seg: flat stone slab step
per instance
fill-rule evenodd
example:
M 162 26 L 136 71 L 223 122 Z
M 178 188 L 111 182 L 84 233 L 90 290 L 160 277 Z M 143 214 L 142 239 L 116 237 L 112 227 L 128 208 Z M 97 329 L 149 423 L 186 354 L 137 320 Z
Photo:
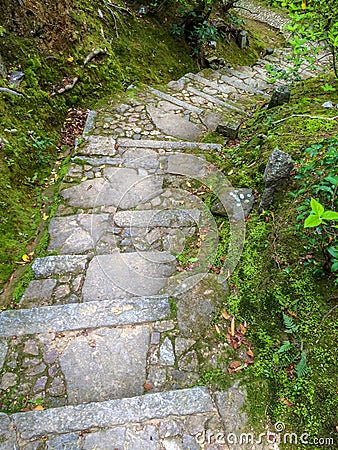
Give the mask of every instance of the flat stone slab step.
M 239 113 L 243 115 L 243 114 L 246 115 L 245 111 L 222 100 L 221 100 L 214 96 L 205 93 L 192 87 L 187 87 L 187 91 L 192 93 L 200 97 L 205 99 L 210 102 L 214 104 Z
M 198 415 L 206 415 L 202 423 L 211 418 L 216 419 L 217 427 L 217 413 L 210 395 L 205 387 L 194 387 L 194 388 L 149 394 L 141 396 L 83 404 L 75 406 L 68 406 L 41 411 L 35 411 L 13 414 L 11 418 L 19 436 L 20 440 L 24 441 L 37 439 L 53 435 L 59 435 L 70 433 L 96 431 L 102 429 L 107 429 L 108 435 L 102 432 L 95 435 L 87 434 L 91 442 L 96 437 L 96 446 L 87 446 L 81 447 L 88 450 L 92 448 L 111 449 L 117 445 L 116 439 L 121 428 L 114 431 L 114 427 L 130 426 L 132 424 L 141 424 L 155 419 L 158 423 L 174 417 L 183 419 L 188 416 L 193 416 L 198 423 Z M 131 448 L 159 448 L 148 442 L 139 440 L 137 445 Z M 100 446 L 101 441 L 99 437 L 107 439 L 110 435 L 109 447 L 106 440 L 106 445 Z M 218 425 L 221 431 L 221 424 L 218 418 Z M 196 448 L 189 446 L 185 448 L 191 449 Z M 179 448 L 170 446 L 166 448 Z M 201 430 L 197 429 L 194 434 Z
M 220 84 L 216 82 L 214 82 L 198 74 L 188 73 L 182 78 L 186 78 L 195 81 L 200 84 L 207 86 L 220 92 L 226 94 L 233 92 L 233 89 L 226 85 Z
M 170 308 L 169 301 L 167 296 L 155 296 L 151 297 L 145 297 L 133 298 L 129 300 L 118 300 L 94 301 L 83 303 L 78 303 L 27 309 L 2 311 L 0 318 L 0 337 L 8 337 L 50 332 L 57 332 L 81 329 L 84 328 L 96 328 L 104 326 L 114 326 L 156 321 L 166 318 L 170 313 Z
M 270 96 L 267 94 L 263 91 L 248 85 L 243 82 L 241 82 L 234 77 L 229 77 L 226 75 L 221 75 L 221 79 L 225 82 L 234 87 L 237 89 L 253 94 L 258 94 L 263 96 L 263 97 L 267 98 Z
M 150 228 L 157 227 L 170 227 L 174 228 L 183 227 L 187 227 L 198 224 L 200 215 L 200 211 L 195 209 L 185 210 L 177 209 L 179 210 L 151 210 L 129 211 L 120 211 L 115 213 L 114 218 L 115 224 L 120 227 L 146 227 Z
M 121 147 L 138 148 L 145 148 L 160 149 L 171 150 L 190 149 L 211 150 L 216 150 L 220 151 L 222 147 L 220 144 L 206 143 L 183 141 L 148 140 L 144 139 L 140 140 L 135 140 L 127 138 L 119 138 L 117 141 Z
M 176 259 L 168 252 L 153 251 L 122 253 L 118 250 L 113 250 L 111 254 L 105 255 L 96 255 L 90 262 L 82 291 L 83 301 L 104 300 L 108 300 L 114 298 L 124 298 L 132 296 L 150 296 L 159 294 L 165 288 L 169 276 L 173 274 L 175 270 Z
M 203 112 L 203 109 L 197 107 L 187 102 L 178 99 L 174 97 L 159 90 L 149 87 L 148 88 L 149 92 L 156 96 L 157 97 L 167 101 L 180 107 L 184 109 L 195 113 L 199 115 Z
M 62 256 L 48 256 L 43 258 L 39 258 L 35 259 L 32 265 L 33 273 L 36 279 L 47 278 L 56 275 L 73 274 L 77 274 L 81 273 L 85 271 L 88 260 L 88 256 L 76 255 L 64 255 Z

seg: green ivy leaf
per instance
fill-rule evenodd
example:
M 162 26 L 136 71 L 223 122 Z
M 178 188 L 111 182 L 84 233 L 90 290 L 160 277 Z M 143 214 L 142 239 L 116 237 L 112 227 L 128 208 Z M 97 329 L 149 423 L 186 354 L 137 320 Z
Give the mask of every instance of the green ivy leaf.
M 313 198 L 311 198 L 311 203 L 310 201 L 312 211 L 318 216 L 320 217 L 324 212 L 324 208 L 318 201 Z
M 322 219 L 316 215 L 310 215 L 310 216 L 306 218 L 304 224 L 304 228 L 316 227 L 322 223 Z
M 329 210 L 330 211 L 325 211 L 321 216 L 322 219 L 329 220 L 338 220 L 338 212 L 333 211 Z
M 338 259 L 338 249 L 334 247 L 330 247 L 327 249 L 328 251 L 331 255 L 332 256 L 337 259 Z

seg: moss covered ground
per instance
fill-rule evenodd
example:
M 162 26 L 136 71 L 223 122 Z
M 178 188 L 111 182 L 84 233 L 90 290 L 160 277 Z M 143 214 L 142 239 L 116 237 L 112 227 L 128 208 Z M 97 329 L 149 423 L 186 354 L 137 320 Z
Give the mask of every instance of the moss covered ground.
M 215 386 L 226 386 L 237 377 L 245 381 L 250 396 L 246 406 L 253 426 L 263 432 L 267 417 L 272 423 L 283 422 L 288 432 L 308 432 L 313 437 L 336 438 L 337 384 L 336 350 L 337 320 L 337 288 L 334 275 L 323 269 L 322 253 L 316 249 L 311 232 L 305 232 L 299 207 L 305 206 L 305 212 L 309 212 L 309 200 L 321 180 L 328 175 L 337 176 L 336 168 L 325 156 L 331 151 L 333 163 L 338 152 L 336 120 L 325 120 L 337 114 L 335 110 L 322 108 L 324 102 L 338 103 L 338 83 L 330 73 L 321 77 L 293 84 L 291 102 L 281 107 L 266 111 L 260 103 L 251 118 L 242 129 L 239 141 L 223 147 L 221 154 L 206 154 L 207 158 L 224 172 L 235 187 L 250 187 L 262 194 L 264 168 L 271 151 L 277 147 L 290 153 L 296 163 L 294 175 L 284 192 L 278 194 L 270 211 L 259 212 L 256 206 L 247 223 L 247 238 L 242 258 L 229 283 L 230 293 L 223 306 L 239 322 L 247 323 L 247 335 L 252 345 L 255 364 L 236 374 L 206 366 L 203 380 Z M 89 1 L 78 0 L 69 18 L 68 33 L 62 41 L 46 27 L 36 36 L 13 31 L 10 24 L 4 23 L 5 33 L 0 37 L 8 69 L 21 69 L 26 75 L 19 89 L 26 96 L 18 97 L 0 94 L 0 135 L 2 139 L 0 165 L 0 286 L 5 286 L 4 306 L 17 299 L 31 276 L 28 266 L 20 266 L 19 284 L 6 284 L 25 253 L 41 254 L 49 241 L 45 226 L 56 208 L 58 184 L 67 166 L 67 145 L 60 143 L 60 130 L 69 108 L 91 108 L 118 97 L 131 84 L 160 84 L 197 69 L 197 64 L 190 56 L 191 52 L 184 43 L 173 39 L 164 23 L 155 17 L 137 17 L 137 8 L 128 7 L 132 14 L 116 9 L 115 20 L 109 11 L 101 10 L 106 19 L 102 19 Z M 251 21 L 252 42 L 256 43 L 249 62 L 231 43 L 222 50 L 230 62 L 241 64 L 253 62 L 267 45 L 259 36 L 264 32 Z M 228 230 L 218 218 L 221 242 L 215 267 L 220 266 L 226 250 Z M 74 88 L 65 94 L 50 95 L 74 77 L 80 78 Z M 98 47 L 106 53 L 84 65 L 85 58 Z M 295 368 L 301 361 L 303 352 L 306 357 L 306 369 L 301 377 L 297 375 Z M 283 313 L 293 321 L 295 331 L 288 333 Z M 33 7 L 33 19 L 42 22 L 46 11 L 37 11 Z M 204 140 L 223 143 L 223 137 L 210 133 Z M 284 341 L 289 341 L 293 348 L 284 352 L 279 351 Z M 222 340 L 226 337 L 216 331 L 211 339 Z M 305 188 L 301 174 L 311 181 Z M 210 204 L 214 199 L 206 194 L 203 199 Z M 287 444 L 284 449 L 306 447 Z M 337 208 L 332 202 L 326 207 Z M 223 319 L 215 317 L 214 324 Z M 314 445 L 310 448 L 324 448 Z

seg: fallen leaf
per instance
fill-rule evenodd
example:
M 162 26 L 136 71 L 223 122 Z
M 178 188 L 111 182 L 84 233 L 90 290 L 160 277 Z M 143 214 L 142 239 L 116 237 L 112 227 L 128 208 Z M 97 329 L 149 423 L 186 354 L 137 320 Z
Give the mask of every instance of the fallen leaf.
M 151 386 L 152 385 L 146 382 L 143 386 L 145 390 L 149 391 L 153 389 L 153 387 Z
M 235 334 L 235 318 L 232 318 L 231 321 L 231 336 L 234 336 Z
M 231 317 L 225 310 L 224 311 L 223 309 L 222 314 L 223 318 L 227 320 L 232 318 Z
M 22 256 L 22 260 L 27 263 L 31 261 L 31 257 L 29 255 L 25 254 Z
M 290 407 L 294 405 L 293 403 L 284 397 L 283 396 L 280 400 L 280 402 L 285 404 L 285 405 Z
M 49 217 L 50 216 L 45 213 L 43 213 L 42 218 L 42 220 L 46 221 Z
M 240 331 L 243 335 L 246 333 L 246 327 L 242 324 L 239 325 Z
M 221 331 L 219 327 L 217 326 L 219 325 L 215 325 L 215 329 L 218 334 L 221 334 Z
M 70 57 L 67 58 L 67 62 L 73 62 L 74 60 L 74 58 L 70 56 Z
M 254 355 L 253 351 L 249 348 L 247 351 L 247 354 L 248 356 L 253 358 L 254 356 Z
M 241 362 L 237 360 L 233 361 L 232 361 L 229 366 L 232 369 L 239 368 L 237 367 L 241 366 Z
M 41 411 L 45 409 L 44 408 L 42 405 L 38 405 L 34 407 L 33 410 L 37 411 Z

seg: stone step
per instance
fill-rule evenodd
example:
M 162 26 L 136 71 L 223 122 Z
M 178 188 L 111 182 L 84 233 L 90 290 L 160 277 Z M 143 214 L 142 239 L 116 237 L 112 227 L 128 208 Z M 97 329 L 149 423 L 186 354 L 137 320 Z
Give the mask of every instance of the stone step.
M 184 109 L 195 113 L 199 115 L 203 112 L 203 109 L 199 108 L 195 106 L 190 103 L 180 100 L 174 97 L 159 90 L 149 87 L 148 86 L 148 91 L 155 96 L 178 106 Z
M 205 93 L 192 87 L 187 87 L 187 91 L 192 93 L 197 96 L 205 99 L 214 104 L 218 106 L 220 106 L 228 110 L 234 111 L 241 114 L 242 115 L 246 115 L 245 111 L 222 100 L 221 100 L 214 96 Z
M 61 256 L 49 256 L 35 259 L 32 265 L 33 274 L 36 279 L 48 278 L 52 276 L 58 275 L 71 274 L 77 274 L 82 273 L 85 271 L 89 258 L 88 256 L 84 255 L 65 255 Z
M 252 94 L 261 95 L 266 98 L 270 96 L 265 93 L 265 92 L 247 85 L 243 82 L 240 82 L 237 78 L 233 77 L 230 77 L 226 75 L 222 74 L 221 76 L 221 80 L 222 80 L 229 85 L 234 87 L 239 90 L 247 92 Z
M 114 298 L 122 298 L 140 296 L 147 296 L 158 295 L 165 287 L 170 276 L 175 272 L 176 260 L 169 252 L 154 251 L 142 252 L 121 253 L 117 248 L 109 254 L 97 255 L 90 262 L 82 290 L 83 301 L 104 300 L 108 300 Z
M 198 224 L 200 215 L 200 211 L 196 209 L 185 210 L 183 209 L 179 209 L 175 210 L 150 210 L 128 211 L 120 211 L 115 213 L 114 218 L 115 224 L 120 227 L 145 227 L 149 228 L 160 227 L 168 227 L 172 228 L 187 227 Z
M 9 310 L 1 312 L 0 331 L 0 338 L 6 337 L 27 335 L 41 333 L 66 331 L 101 327 L 106 326 L 133 325 L 148 322 L 152 322 L 166 318 L 170 313 L 170 307 L 168 297 L 164 295 L 159 296 L 132 298 L 129 300 L 121 300 L 91 301 L 84 303 L 78 303 L 17 310 Z
M 140 140 L 135 140 L 127 138 L 119 138 L 117 141 L 120 147 L 137 148 L 164 149 L 169 151 L 174 150 L 194 149 L 207 150 L 215 150 L 220 151 L 222 147 L 220 144 L 210 143 L 205 143 L 185 141 L 180 141 L 148 140 L 144 139 Z
M 88 450 L 96 449 L 105 450 L 110 450 L 114 448 L 153 449 L 194 449 L 201 448 L 197 440 L 199 435 L 203 442 L 203 435 L 211 426 L 215 433 L 222 433 L 223 427 L 213 399 L 205 387 L 198 386 L 193 388 L 156 393 L 151 393 L 146 395 L 56 408 L 40 411 L 31 411 L 23 413 L 17 413 L 10 416 L 2 415 L 2 422 L 6 424 L 4 431 L 11 437 L 10 441 L 11 445 L 5 448 L 16 448 L 15 429 L 21 449 L 28 440 L 36 448 L 42 441 L 50 448 L 70 448 Z M 216 393 L 216 403 L 218 407 L 225 401 Z M 222 449 L 228 449 L 227 445 L 222 445 Z
M 204 85 L 214 89 L 222 93 L 227 94 L 228 94 L 234 91 L 231 88 L 226 85 L 215 82 L 212 81 L 198 74 L 188 73 L 183 77 L 192 80 L 202 85 Z

